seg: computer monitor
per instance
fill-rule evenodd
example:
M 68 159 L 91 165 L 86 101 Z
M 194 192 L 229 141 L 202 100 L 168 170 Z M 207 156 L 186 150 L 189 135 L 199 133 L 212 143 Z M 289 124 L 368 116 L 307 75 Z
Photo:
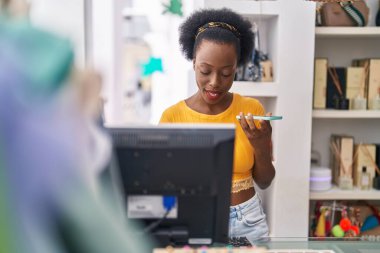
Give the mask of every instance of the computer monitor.
M 228 237 L 230 194 L 232 177 L 235 130 L 235 126 L 231 124 L 201 124 L 191 125 L 169 124 L 155 126 L 108 128 L 111 134 L 118 164 L 116 169 L 120 183 L 120 187 L 126 209 L 127 219 L 140 220 L 155 237 L 161 245 L 202 245 L 216 243 L 228 243 Z M 165 207 L 174 199 L 176 200 L 170 212 L 165 214 Z

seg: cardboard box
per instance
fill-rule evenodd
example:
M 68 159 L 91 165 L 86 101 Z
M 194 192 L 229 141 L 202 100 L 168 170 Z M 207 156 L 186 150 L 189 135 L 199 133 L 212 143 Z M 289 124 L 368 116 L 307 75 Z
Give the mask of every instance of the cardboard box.
M 353 172 L 352 168 L 353 164 L 354 139 L 352 136 L 338 135 L 332 135 L 330 140 L 330 144 L 333 145 L 335 144 L 338 150 L 338 156 L 331 151 L 331 165 L 333 177 L 333 182 L 339 186 L 339 177 L 343 175 L 352 178 Z
M 327 78 L 327 74 L 328 62 L 327 58 L 316 58 L 315 60 L 314 75 L 314 81 L 313 102 L 313 108 L 316 109 L 325 109 L 326 107 L 326 94 Z
M 376 158 L 376 146 L 372 144 L 356 144 L 355 147 L 355 154 L 356 156 L 354 160 L 353 177 L 355 186 L 360 187 L 360 177 L 362 170 L 363 167 L 366 167 L 371 176 L 371 180 L 370 181 L 372 182 L 375 175 L 375 169 L 372 160 L 372 158 L 374 162 Z M 366 150 L 367 148 L 368 152 Z
M 346 77 L 346 96 L 350 101 L 349 109 L 353 109 L 353 100 L 359 96 L 363 98 L 366 98 L 365 93 L 366 88 L 365 81 L 365 71 L 364 67 L 349 67 L 347 68 Z

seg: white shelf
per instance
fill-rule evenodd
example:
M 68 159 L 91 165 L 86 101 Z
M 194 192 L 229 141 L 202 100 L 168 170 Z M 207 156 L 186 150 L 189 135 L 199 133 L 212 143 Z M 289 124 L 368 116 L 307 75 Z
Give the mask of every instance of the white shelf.
M 380 190 L 373 189 L 369 190 L 360 190 L 356 188 L 357 189 L 349 190 L 342 190 L 335 186 L 333 186 L 333 188 L 327 191 L 319 192 L 310 192 L 310 200 L 379 200 L 380 198 Z
M 315 33 L 317 38 L 351 38 L 355 37 L 360 38 L 380 38 L 380 27 L 316 27 Z
M 380 111 L 378 110 L 332 110 L 326 109 L 328 110 L 313 110 L 313 118 L 332 118 L 353 119 L 357 118 L 366 119 L 364 118 L 371 119 L 380 119 Z
M 211 8 L 219 8 L 222 6 L 233 10 L 243 15 L 258 16 L 260 15 L 263 18 L 271 18 L 279 15 L 280 11 L 280 5 L 279 1 L 263 1 L 241 0 L 208 0 L 206 7 Z
M 231 89 L 232 92 L 237 93 L 244 96 L 261 97 L 276 97 L 278 93 L 277 88 L 277 84 L 273 82 L 266 82 L 268 83 L 262 82 L 257 82 L 239 81 L 235 81 Z

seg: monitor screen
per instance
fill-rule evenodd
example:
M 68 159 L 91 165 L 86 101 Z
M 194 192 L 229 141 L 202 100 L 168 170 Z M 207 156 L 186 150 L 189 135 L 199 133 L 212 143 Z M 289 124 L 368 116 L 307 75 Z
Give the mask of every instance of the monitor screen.
M 192 244 L 201 245 L 215 243 L 226 243 L 228 239 L 229 213 L 235 131 L 235 126 L 231 124 L 201 124 L 197 125 L 165 124 L 156 126 L 108 128 L 111 134 L 118 164 L 116 170 L 120 188 L 125 204 L 128 219 L 140 220 L 145 225 L 145 230 L 156 237 L 161 245 L 171 245 Z

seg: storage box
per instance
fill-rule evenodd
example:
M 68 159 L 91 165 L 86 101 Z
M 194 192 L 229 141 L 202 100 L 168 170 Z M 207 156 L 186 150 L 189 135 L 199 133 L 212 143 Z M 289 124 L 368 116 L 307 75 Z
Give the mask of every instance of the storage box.
M 359 145 L 355 145 L 355 151 L 356 157 L 355 157 L 353 173 L 354 185 L 360 188 L 360 176 L 362 172 L 362 167 L 366 167 L 368 172 L 370 173 L 371 179 L 370 177 L 371 183 L 375 175 L 375 169 L 372 160 L 375 161 L 376 157 L 376 146 L 371 144 L 363 144 Z

